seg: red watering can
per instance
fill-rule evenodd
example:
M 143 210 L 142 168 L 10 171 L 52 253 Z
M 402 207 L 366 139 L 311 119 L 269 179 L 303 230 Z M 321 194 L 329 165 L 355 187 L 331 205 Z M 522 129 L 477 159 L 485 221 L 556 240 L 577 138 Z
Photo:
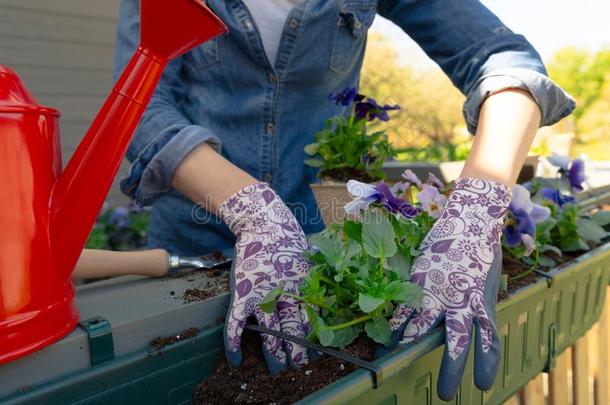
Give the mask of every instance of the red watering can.
M 0 172 L 2 179 L 0 186 L 0 363 L 5 363 L 35 351 L 62 338 L 74 328 L 79 317 L 74 300 L 75 293 L 71 280 L 71 274 L 118 169 L 132 135 L 168 62 L 203 42 L 227 31 L 223 23 L 198 0 L 141 0 L 141 43 L 62 174 L 58 123 L 59 111 L 39 106 L 14 72 L 0 65 Z

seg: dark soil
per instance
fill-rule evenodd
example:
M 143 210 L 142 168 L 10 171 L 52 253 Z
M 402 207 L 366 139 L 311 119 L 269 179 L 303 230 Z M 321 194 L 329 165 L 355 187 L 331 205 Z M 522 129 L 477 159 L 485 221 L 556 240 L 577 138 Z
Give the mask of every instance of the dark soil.
M 346 182 L 351 179 L 357 180 L 362 182 L 369 183 L 376 181 L 377 179 L 373 178 L 365 172 L 352 168 L 343 168 L 339 169 L 335 169 L 325 170 L 320 173 L 320 178 L 324 181 Z
M 519 288 L 535 283 L 539 277 L 533 272 L 523 277 L 517 279 L 513 278 L 529 270 L 529 267 L 523 263 L 507 255 L 503 255 L 502 273 L 508 276 L 508 291 L 499 291 L 498 298 L 498 302 L 507 299 L 512 292 Z
M 508 276 L 508 291 L 499 291 L 498 298 L 498 302 L 507 299 L 511 293 L 520 288 L 535 283 L 539 277 L 536 273 L 532 272 L 520 278 L 514 278 L 527 271 L 531 268 L 529 266 L 507 255 L 503 255 L 503 268 L 502 273 Z M 559 267 L 571 262 L 586 252 L 565 252 L 560 256 L 552 252 L 544 253 L 556 262 L 556 264 L 553 268 Z M 539 267 L 539 270 L 548 271 L 550 268 Z M 596 248 L 592 244 L 591 249 Z
M 324 357 L 315 360 L 298 370 L 290 369 L 276 376 L 270 376 L 261 353 L 260 335 L 246 330 L 242 343 L 244 355 L 244 361 L 240 368 L 230 367 L 223 356 L 214 374 L 199 385 L 195 391 L 194 404 L 274 403 L 281 404 L 289 404 L 297 401 L 337 380 L 358 368 L 354 365 L 332 357 Z M 351 345 L 346 348 L 345 352 L 357 357 L 368 360 L 374 360 L 374 343 L 368 339 L 360 337 Z
M 184 303 L 190 303 L 204 300 L 214 296 L 218 295 L 217 291 L 208 290 L 204 290 L 196 288 L 191 289 L 187 289 L 183 295 Z
M 244 354 L 244 363 L 238 368 L 230 367 L 223 355 L 214 374 L 200 383 L 196 389 L 194 396 L 194 404 L 274 403 L 279 404 L 288 404 L 293 403 L 355 371 L 359 367 L 332 357 L 324 357 L 314 360 L 299 370 L 290 369 L 277 376 L 270 376 L 261 352 L 260 335 L 251 331 L 245 331 L 242 343 Z M 503 273 L 509 277 L 508 291 L 499 291 L 498 300 L 508 299 L 509 294 L 522 287 L 535 283 L 540 278 L 534 272 L 520 278 L 513 278 L 529 270 L 529 266 L 506 255 L 503 258 Z M 348 354 L 370 361 L 374 360 L 374 351 L 375 343 L 361 335 L 355 342 L 344 350 Z M 584 252 L 564 252 L 562 256 L 547 254 L 557 263 L 555 267 L 569 263 Z M 544 271 L 549 269 L 539 268 Z
M 196 337 L 198 334 L 198 328 L 192 327 L 183 331 L 176 335 L 169 336 L 163 337 L 158 337 L 152 340 L 150 343 L 151 348 L 153 352 L 158 352 L 162 349 L 169 345 L 171 345 L 181 341 Z
M 217 250 L 215 250 L 209 254 L 210 258 L 216 261 L 223 261 L 227 259 L 227 258 L 221 251 Z
M 207 273 L 209 276 L 214 277 L 201 288 L 192 288 L 185 291 L 182 297 L 185 304 L 195 302 L 206 300 L 206 299 L 220 295 L 229 291 L 229 272 L 225 270 L 214 270 Z

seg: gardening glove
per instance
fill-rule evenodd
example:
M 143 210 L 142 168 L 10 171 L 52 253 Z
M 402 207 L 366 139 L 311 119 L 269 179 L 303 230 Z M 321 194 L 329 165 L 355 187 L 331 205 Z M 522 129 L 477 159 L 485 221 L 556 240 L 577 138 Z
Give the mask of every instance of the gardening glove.
M 510 201 L 510 191 L 507 186 L 492 181 L 468 178 L 461 178 L 455 184 L 441 215 L 421 244 L 420 254 L 413 262 L 410 280 L 423 288 L 424 294 L 421 308 L 417 310 L 401 305 L 397 308 L 391 321 L 394 343 L 406 344 L 425 334 L 445 320 L 445 349 L 438 381 L 437 389 L 439 397 L 445 401 L 453 398 L 460 384 L 467 359 L 474 325 L 475 331 L 474 376 L 475 385 L 482 390 L 490 390 L 495 378 L 499 361 L 500 351 L 495 319 L 495 309 L 501 269 L 500 237 L 505 215 Z
M 268 292 L 279 285 L 283 285 L 283 291 L 296 295 L 304 277 L 308 274 L 309 264 L 301 255 L 308 247 L 304 233 L 295 217 L 276 193 L 265 183 L 257 183 L 243 188 L 220 205 L 219 212 L 222 219 L 236 236 L 235 257 L 231 273 L 231 301 L 226 319 L 224 333 L 226 357 L 231 365 L 239 366 L 243 359 L 241 348 L 241 337 L 248 317 L 254 317 L 260 326 L 290 334 L 304 339 L 308 332 L 309 325 L 304 307 L 294 299 L 283 295 L 278 299 L 276 311 L 271 314 L 264 313 L 259 305 Z M 308 352 L 304 347 L 267 334 L 262 334 L 263 354 L 269 368 L 273 374 L 279 373 L 289 365 L 297 367 L 308 362 Z

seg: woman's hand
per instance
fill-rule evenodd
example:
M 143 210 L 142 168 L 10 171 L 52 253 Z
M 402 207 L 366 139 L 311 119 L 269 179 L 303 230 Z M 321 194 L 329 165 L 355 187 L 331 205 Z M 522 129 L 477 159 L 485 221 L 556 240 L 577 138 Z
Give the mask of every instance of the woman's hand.
M 261 326 L 305 338 L 309 327 L 304 308 L 294 299 L 283 296 L 278 303 L 276 312 L 272 314 L 263 313 L 259 305 L 268 292 L 279 285 L 283 285 L 283 290 L 298 295 L 297 290 L 309 269 L 309 262 L 300 256 L 307 248 L 307 241 L 299 223 L 278 195 L 266 183 L 257 183 L 245 187 L 222 203 L 218 210 L 222 218 L 236 236 L 235 258 L 231 276 L 232 298 L 225 325 L 225 347 L 227 358 L 232 365 L 238 366 L 242 363 L 241 338 L 247 318 L 253 315 Z M 289 364 L 296 367 L 308 362 L 307 350 L 303 347 L 270 335 L 262 334 L 264 356 L 272 373 L 280 372 Z
M 400 344 L 408 344 L 445 320 L 446 346 L 438 382 L 438 395 L 447 400 L 453 397 L 459 386 L 466 362 L 474 326 L 476 326 L 475 349 L 475 385 L 485 391 L 493 384 L 499 360 L 499 342 L 495 325 L 495 308 L 501 267 L 500 252 L 501 229 L 510 199 L 510 192 L 507 186 L 491 181 L 468 178 L 461 178 L 456 183 L 441 215 L 421 244 L 421 253 L 414 262 L 411 271 L 411 281 L 421 286 L 424 292 L 422 307 L 418 310 L 402 305 L 398 307 L 390 323 L 394 331 L 395 340 L 400 340 Z

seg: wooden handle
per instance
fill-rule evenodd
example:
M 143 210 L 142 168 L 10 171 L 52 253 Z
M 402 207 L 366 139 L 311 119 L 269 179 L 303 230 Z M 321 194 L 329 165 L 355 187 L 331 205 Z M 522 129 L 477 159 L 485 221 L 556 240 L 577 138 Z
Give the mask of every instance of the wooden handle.
M 156 249 L 140 251 L 124 252 L 88 249 L 84 249 L 78 261 L 72 277 L 74 279 L 98 278 L 125 275 L 140 275 L 152 277 L 160 277 L 166 275 L 168 270 L 168 255 L 166 251 L 162 249 Z

